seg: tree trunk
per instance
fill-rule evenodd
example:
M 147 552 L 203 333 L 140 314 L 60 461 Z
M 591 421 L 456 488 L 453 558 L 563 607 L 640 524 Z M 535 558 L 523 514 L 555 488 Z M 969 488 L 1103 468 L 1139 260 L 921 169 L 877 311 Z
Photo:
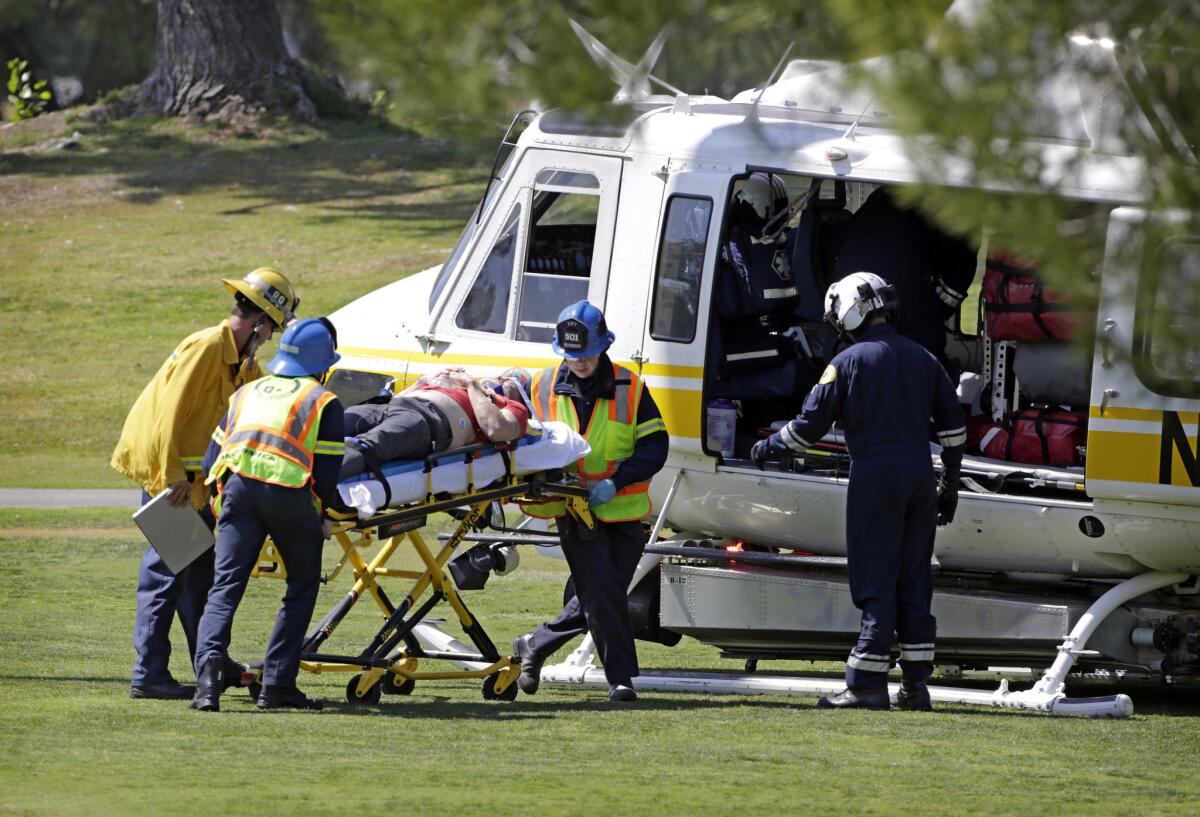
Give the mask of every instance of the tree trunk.
M 284 44 L 281 24 L 274 0 L 159 0 L 156 39 L 157 66 L 139 89 L 138 108 L 197 120 L 232 112 L 286 112 L 309 122 L 316 118 L 315 106 L 304 91 L 304 66 L 289 57 Z

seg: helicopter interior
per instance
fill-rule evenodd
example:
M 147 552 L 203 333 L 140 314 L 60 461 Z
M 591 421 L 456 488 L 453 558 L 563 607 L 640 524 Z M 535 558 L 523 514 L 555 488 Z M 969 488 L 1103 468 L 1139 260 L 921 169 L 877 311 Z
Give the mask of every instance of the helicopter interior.
M 796 414 L 826 364 L 847 343 L 823 318 L 825 292 L 831 282 L 860 269 L 877 272 L 897 288 L 901 305 L 893 320 L 899 331 L 923 344 L 942 361 L 958 390 L 970 431 L 967 454 L 996 478 L 987 489 L 1019 492 L 1028 489 L 1030 469 L 1060 477 L 1049 482 L 1075 494 L 1082 490 L 1091 366 L 1072 341 L 1071 326 L 1094 320 L 1094 313 L 1071 304 L 1047 315 L 1068 316 L 1070 325 L 1047 328 L 1023 306 L 1007 306 L 1006 298 L 1022 299 L 1024 290 L 1036 286 L 1039 298 L 1049 301 L 1055 297 L 1037 281 L 1035 265 L 988 251 L 985 242 L 950 235 L 916 210 L 896 202 L 885 187 L 869 183 L 772 173 L 786 190 L 756 222 L 738 201 L 738 189 L 750 175 L 733 178 L 717 267 L 705 370 L 705 450 L 731 465 L 748 467 L 749 447 Z M 784 466 L 792 469 L 844 471 L 849 462 L 836 429 L 821 445 L 824 456 L 805 457 Z M 747 285 L 786 291 L 788 295 L 766 311 L 750 312 L 746 305 L 763 305 L 736 290 Z M 764 214 L 768 222 L 765 239 L 746 232 L 761 232 Z M 946 298 L 943 285 L 957 297 Z

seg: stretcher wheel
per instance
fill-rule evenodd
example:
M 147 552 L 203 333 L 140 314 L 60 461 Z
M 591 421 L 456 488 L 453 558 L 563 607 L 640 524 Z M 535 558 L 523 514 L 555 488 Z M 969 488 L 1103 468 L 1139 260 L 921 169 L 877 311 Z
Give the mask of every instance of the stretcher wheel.
M 496 692 L 496 685 L 499 680 L 501 673 L 495 672 L 485 678 L 482 688 L 482 693 L 485 700 L 500 700 L 508 702 L 516 701 L 518 690 L 516 683 L 512 683 L 501 692 Z
M 356 674 L 349 681 L 346 688 L 346 698 L 349 703 L 367 705 L 376 705 L 380 702 L 382 689 L 382 684 L 377 683 L 370 687 L 364 695 L 359 696 L 358 691 L 358 686 L 361 679 L 361 674 Z
M 380 685 L 383 693 L 391 695 L 409 695 L 413 692 L 416 683 L 414 679 L 406 678 L 401 682 L 397 683 L 396 676 L 392 674 L 385 675 Z
M 252 702 L 256 702 L 258 699 L 262 690 L 262 684 L 256 680 L 248 684 L 246 688 Z

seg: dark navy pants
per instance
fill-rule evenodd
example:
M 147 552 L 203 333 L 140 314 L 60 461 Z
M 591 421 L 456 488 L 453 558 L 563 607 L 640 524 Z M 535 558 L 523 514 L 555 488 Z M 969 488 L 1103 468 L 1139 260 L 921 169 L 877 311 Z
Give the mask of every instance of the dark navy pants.
M 310 490 L 273 485 L 234 474 L 227 479 L 222 494 L 221 513 L 217 523 L 214 581 L 200 622 L 195 660 L 197 671 L 211 655 L 225 657 L 231 640 L 233 619 L 266 536 L 271 537 L 286 568 L 286 589 L 266 653 L 263 670 L 263 684 L 295 687 L 303 642 L 311 619 L 319 586 L 323 535 Z
M 851 464 L 847 503 L 847 557 L 852 601 L 862 612 L 860 637 L 847 662 L 846 683 L 853 690 L 877 690 L 885 688 L 894 634 L 899 641 L 901 670 L 905 681 L 925 681 L 932 672 L 936 622 L 930 611 L 932 596 L 931 560 L 936 526 L 936 488 L 928 453 L 921 456 L 856 459 Z
M 449 448 L 452 442 L 452 432 L 447 421 L 440 411 L 427 401 L 405 397 L 397 397 L 385 404 L 369 404 L 351 407 L 345 411 L 344 428 L 346 437 L 357 437 L 362 445 L 367 447 L 380 464 L 402 459 L 422 459 L 432 453 Z M 343 479 L 365 472 L 368 466 L 362 451 L 353 445 L 347 445 L 339 477 Z
M 134 636 L 136 655 L 131 680 L 133 685 L 159 685 L 173 680 L 168 666 L 171 653 L 170 632 L 174 618 L 178 616 L 188 644 L 189 653 L 194 659 L 197 629 L 207 596 L 213 580 L 214 552 L 209 549 L 179 574 L 173 574 L 153 547 L 148 547 L 140 562 L 136 596 L 136 612 Z M 216 522 L 207 506 L 201 512 L 202 519 L 212 528 Z M 143 490 L 141 500 L 143 505 L 152 498 Z
M 576 523 L 568 517 L 560 517 L 557 522 L 563 551 L 570 568 L 576 593 L 553 621 L 541 625 L 531 634 L 530 645 L 539 656 L 547 657 L 574 638 L 590 631 L 610 685 L 629 684 L 639 671 L 632 626 L 629 614 L 627 591 L 645 546 L 646 535 L 640 522 L 597 523 L 593 539 L 585 540 L 579 537 Z

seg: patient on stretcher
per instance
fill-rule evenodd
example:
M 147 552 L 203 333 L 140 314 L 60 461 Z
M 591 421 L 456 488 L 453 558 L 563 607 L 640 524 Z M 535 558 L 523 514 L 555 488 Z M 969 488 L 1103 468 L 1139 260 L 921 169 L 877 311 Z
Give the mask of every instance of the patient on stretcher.
M 346 451 L 340 476 L 342 480 L 367 471 L 378 472 L 382 464 L 396 460 L 421 459 L 433 453 L 483 442 L 505 442 L 518 439 L 526 433 L 530 411 L 521 393 L 527 392 L 530 376 L 524 369 L 509 369 L 498 378 L 474 379 L 459 367 L 449 367 L 430 377 L 424 376 L 386 403 L 355 406 L 345 410 Z

